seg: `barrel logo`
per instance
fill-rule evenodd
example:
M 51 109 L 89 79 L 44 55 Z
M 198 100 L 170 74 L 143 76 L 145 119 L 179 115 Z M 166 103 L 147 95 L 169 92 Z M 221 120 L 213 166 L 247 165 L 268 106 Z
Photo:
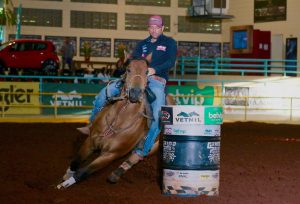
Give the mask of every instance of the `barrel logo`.
M 174 176 L 175 174 L 175 172 L 171 171 L 165 171 L 165 174 L 170 177 Z
M 162 111 L 162 120 L 168 120 L 170 118 L 170 114 L 167 112 L 166 111 Z
M 165 107 L 163 106 L 161 110 L 161 122 L 165 124 L 172 124 L 173 122 L 173 111 L 172 107 Z
M 200 114 L 199 114 L 194 111 L 186 113 L 188 112 L 185 112 L 181 111 L 180 113 L 176 115 L 175 121 L 181 123 L 201 123 L 202 119 L 200 118 Z
M 223 122 L 222 108 L 220 107 L 209 107 L 205 108 L 205 118 L 206 124 L 222 124 Z

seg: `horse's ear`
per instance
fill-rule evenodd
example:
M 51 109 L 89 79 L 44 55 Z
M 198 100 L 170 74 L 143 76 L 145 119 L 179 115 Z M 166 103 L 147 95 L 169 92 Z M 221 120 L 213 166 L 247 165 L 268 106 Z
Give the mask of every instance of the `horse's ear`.
M 150 63 L 151 63 L 152 59 L 152 51 L 151 53 L 147 55 L 145 59 Z
M 122 67 L 127 67 L 131 61 L 132 59 L 132 57 L 130 53 L 125 50 L 123 51 L 124 53 L 124 65 L 123 63 L 124 66 Z
M 129 59 L 131 57 L 129 52 L 127 52 L 124 48 L 124 62 L 128 61 L 126 60 Z

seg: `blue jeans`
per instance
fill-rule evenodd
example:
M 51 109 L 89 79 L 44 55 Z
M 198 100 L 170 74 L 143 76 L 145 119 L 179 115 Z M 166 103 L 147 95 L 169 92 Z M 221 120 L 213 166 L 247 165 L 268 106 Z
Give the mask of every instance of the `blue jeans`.
M 89 120 L 91 124 L 94 120 L 98 112 L 100 112 L 105 105 L 106 105 L 108 97 L 111 97 L 117 96 L 119 95 L 121 91 L 119 87 L 118 86 L 118 80 L 116 80 L 112 82 L 107 86 L 100 91 L 100 92 L 96 97 L 94 103 L 94 107 L 91 113 L 90 119 Z M 110 90 L 107 90 L 108 89 Z M 107 95 L 108 93 L 108 96 Z
M 162 105 L 165 105 L 165 84 L 149 76 L 148 79 L 148 86 L 155 95 L 156 96 L 156 100 L 151 103 L 151 106 L 153 114 L 153 120 L 152 120 L 150 128 L 145 138 L 145 141 L 142 149 L 138 148 L 134 151 L 141 156 L 147 156 L 150 151 L 156 139 L 160 132 L 160 126 L 159 122 L 160 114 L 160 110 Z M 92 112 L 90 119 L 90 123 L 91 122 L 95 119 L 95 115 L 99 112 L 100 112 L 107 102 L 106 89 L 109 88 L 110 96 L 111 97 L 116 96 L 120 94 L 120 89 L 116 86 L 117 82 L 115 81 L 111 83 L 110 82 L 109 86 L 101 90 L 99 94 L 97 96 L 94 102 L 94 108 Z

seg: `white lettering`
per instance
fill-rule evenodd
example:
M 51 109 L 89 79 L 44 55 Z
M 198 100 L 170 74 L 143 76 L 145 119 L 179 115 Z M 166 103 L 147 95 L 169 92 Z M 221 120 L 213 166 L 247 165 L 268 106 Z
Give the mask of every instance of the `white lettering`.
M 212 119 L 222 119 L 222 113 L 218 113 L 212 114 L 213 113 L 208 113 L 209 118 Z

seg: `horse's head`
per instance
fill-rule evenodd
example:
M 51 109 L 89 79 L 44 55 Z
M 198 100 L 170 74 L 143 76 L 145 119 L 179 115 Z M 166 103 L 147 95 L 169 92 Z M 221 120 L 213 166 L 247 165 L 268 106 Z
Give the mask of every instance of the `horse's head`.
M 128 65 L 126 73 L 126 87 L 128 95 L 130 102 L 134 103 L 139 102 L 142 100 L 143 94 L 147 84 L 148 63 L 146 59 L 140 58 L 136 59 L 131 59 Z

